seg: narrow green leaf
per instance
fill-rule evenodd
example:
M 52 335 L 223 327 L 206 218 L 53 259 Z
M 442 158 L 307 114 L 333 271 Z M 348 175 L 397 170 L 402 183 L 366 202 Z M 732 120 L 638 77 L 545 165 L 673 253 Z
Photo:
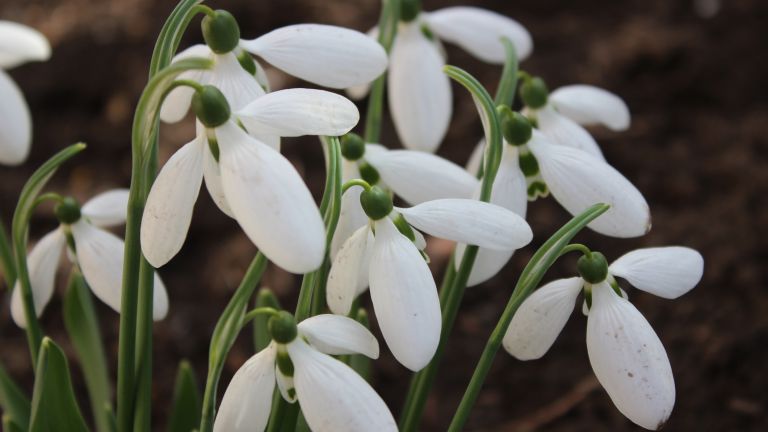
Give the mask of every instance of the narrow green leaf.
M 37 367 L 32 404 L 32 410 L 29 432 L 57 432 L 61 431 L 74 432 L 83 432 L 88 430 L 76 400 L 71 382 L 67 359 L 62 350 L 49 338 L 45 337 L 42 341 Z
M 94 307 L 91 294 L 82 275 L 78 270 L 74 269 L 70 276 L 67 292 L 64 299 L 63 307 L 64 323 L 81 364 L 91 404 L 92 411 L 97 430 L 101 432 L 107 432 L 111 430 L 109 416 L 111 393 L 106 356 L 99 329 L 100 325 Z
M 184 360 L 180 362 L 176 377 L 172 407 L 167 428 L 167 432 L 189 432 L 195 429 L 199 425 L 201 409 L 201 400 L 198 387 L 191 364 L 188 361 Z
M 253 331 L 255 352 L 258 352 L 267 347 L 272 340 L 267 327 L 269 316 L 262 314 L 253 319 Z M 257 295 L 255 306 L 256 308 L 265 307 L 271 307 L 277 310 L 280 310 L 280 304 L 276 296 L 267 288 L 262 288 Z
M 21 390 L 7 373 L 4 367 L 0 363 L 0 406 L 4 413 L 4 420 L 7 416 L 11 422 L 19 426 L 22 430 L 26 430 L 28 427 L 31 408 L 29 399 L 25 396 Z
M 511 107 L 513 103 L 517 86 L 519 62 L 514 44 L 506 37 L 502 37 L 501 41 L 505 48 L 506 58 L 500 81 L 497 90 L 494 101 L 497 105 L 504 104 Z

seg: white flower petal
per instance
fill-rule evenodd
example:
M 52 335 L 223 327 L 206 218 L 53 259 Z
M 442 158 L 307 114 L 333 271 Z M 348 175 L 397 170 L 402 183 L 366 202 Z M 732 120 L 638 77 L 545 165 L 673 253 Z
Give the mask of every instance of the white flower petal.
M 268 347 L 251 357 L 234 375 L 225 392 L 214 423 L 214 432 L 262 432 L 266 427 L 270 416 L 272 397 L 276 381 L 275 370 L 276 347 L 272 342 Z
M 370 268 L 370 290 L 375 313 L 384 338 L 396 359 L 405 366 L 414 371 L 418 371 L 428 364 L 437 349 L 441 331 L 441 317 L 440 306 L 435 283 L 429 268 L 414 243 L 400 233 L 388 217 L 376 222 L 376 233 Z
M 361 354 L 373 359 L 379 358 L 379 347 L 378 342 L 372 333 L 364 326 L 355 320 L 345 316 L 329 314 L 321 314 L 306 319 L 298 324 L 298 332 L 316 349 L 326 354 L 332 355 Z
M 534 291 L 520 306 L 514 316 L 504 336 L 503 345 L 507 352 L 521 360 L 531 360 L 541 358 L 550 348 L 564 327 L 575 307 L 577 297 L 581 290 L 584 282 L 579 276 L 571 278 L 555 280 Z
M 601 124 L 615 131 L 622 131 L 628 129 L 630 125 L 630 113 L 626 104 L 619 96 L 600 88 L 588 85 L 571 85 L 561 87 L 550 94 L 549 99 L 559 112 L 576 122 L 583 125 Z
M 505 60 L 505 51 L 500 39 L 505 35 L 515 46 L 518 58 L 522 60 L 529 56 L 533 47 L 532 39 L 528 31 L 518 22 L 507 17 L 481 8 L 459 6 L 441 9 L 424 15 L 429 26 L 442 40 L 456 44 L 483 61 L 498 64 L 503 64 Z
M 642 194 L 618 171 L 606 163 L 582 151 L 568 147 L 550 144 L 538 133 L 534 131 L 534 138 L 527 144 L 538 161 L 542 176 L 555 199 L 571 214 L 577 215 L 596 203 L 607 203 L 612 207 L 588 225 L 592 229 L 604 235 L 623 238 L 641 236 L 650 230 L 650 210 Z
M 56 229 L 43 237 L 32 249 L 27 258 L 27 264 L 36 315 L 40 316 L 45 307 L 52 297 L 54 290 L 55 276 L 62 250 L 65 244 L 65 237 L 61 229 Z M 15 323 L 22 328 L 26 328 L 26 316 L 24 310 L 20 284 L 17 279 L 11 298 L 11 314 Z
M 342 89 L 352 86 L 371 82 L 385 71 L 387 64 L 387 54 L 377 41 L 359 32 L 335 26 L 312 24 L 299 24 L 279 28 L 254 40 L 241 40 L 241 47 L 252 53 L 261 57 L 273 65 L 296 77 L 327 87 Z
M 194 92 L 193 88 L 186 86 L 179 86 L 171 91 L 164 100 L 160 112 L 160 119 L 167 123 L 174 123 L 183 119 L 188 112 Z M 213 53 L 207 45 L 203 44 L 196 44 L 180 52 L 173 58 L 172 62 L 177 62 L 181 60 L 194 57 L 209 58 L 213 58 Z M 186 79 L 199 82 L 206 85 L 210 80 L 211 71 L 205 70 L 193 70 L 184 72 L 176 79 Z
M 17 165 L 26 160 L 30 148 L 32 128 L 30 115 L 28 106 L 20 90 L 11 78 L 0 68 L 0 115 L 0 164 L 9 165 Z
M 223 188 L 222 183 L 220 166 L 209 149 L 209 144 L 207 138 L 203 138 L 204 154 L 203 174 L 205 181 L 206 189 L 214 202 L 220 210 L 228 216 L 234 218 L 234 214 L 231 209 L 227 201 Z
M 248 131 L 287 137 L 306 135 L 331 136 L 340 136 L 350 131 L 357 123 L 359 119 L 359 111 L 353 103 L 344 97 L 337 94 L 321 90 L 303 89 L 287 89 L 270 93 L 253 101 L 235 113 Z
M 637 288 L 664 298 L 673 299 L 679 297 L 692 289 L 702 278 L 704 262 L 700 253 L 687 247 L 671 246 L 639 249 L 627 253 L 612 263 L 609 267 L 609 271 L 612 275 L 624 278 L 632 285 Z
M 362 84 L 355 85 L 346 89 L 347 95 L 353 100 L 360 100 L 367 96 L 370 90 L 371 83 L 364 83 Z M 378 40 L 379 34 L 378 26 L 376 26 L 366 32 L 366 36 L 374 40 Z
M 295 273 L 307 273 L 319 267 L 323 260 L 325 252 L 325 228 L 322 218 L 311 194 L 293 165 L 277 151 L 251 137 L 231 121 L 215 129 L 221 153 L 219 162 L 223 189 L 235 217 L 251 241 L 273 262 L 285 270 Z
M 475 177 L 479 173 L 481 165 L 483 161 L 485 149 L 485 139 L 481 139 L 473 150 L 464 168 Z
M 30 61 L 43 61 L 49 59 L 51 54 L 51 48 L 49 42 L 43 34 L 33 28 L 17 23 L 0 19 L 0 69 L 8 69 Z
M 597 143 L 588 131 L 576 123 L 565 116 L 556 112 L 551 106 L 548 106 L 536 112 L 536 116 L 538 123 L 538 128 L 552 143 L 575 148 L 584 151 L 601 160 L 605 159 Z
M 232 112 L 236 112 L 258 98 L 264 96 L 265 92 L 255 77 L 249 73 L 242 67 L 234 53 L 231 52 L 223 55 L 215 55 L 214 60 L 215 60 L 214 67 L 210 72 L 209 77 L 209 84 L 218 88 L 226 98 Z
M 316 431 L 350 432 L 369 431 L 397 431 L 397 426 L 393 417 L 385 403 L 364 379 L 348 366 L 340 361 L 313 349 L 299 338 L 286 347 L 295 366 L 294 380 L 302 411 L 311 430 Z
M 365 159 L 377 170 L 385 184 L 408 203 L 414 205 L 427 201 L 444 198 L 471 198 L 478 184 L 478 180 L 462 168 L 450 161 L 434 154 L 410 150 L 391 150 L 365 155 Z
M 294 381 L 293 377 L 289 377 L 283 374 L 279 367 L 280 366 L 275 365 L 275 373 L 277 385 L 283 399 L 289 403 L 295 403 L 297 398 Z
M 86 217 L 94 225 L 100 227 L 105 227 L 123 224 L 126 220 L 129 191 L 128 189 L 114 189 L 102 193 L 92 198 L 83 205 L 81 209 L 81 214 Z
M 346 315 L 350 313 L 351 306 L 358 293 L 363 291 L 368 285 L 368 268 L 373 241 L 370 228 L 366 224 L 356 230 L 345 242 L 334 259 L 328 277 L 326 291 L 326 297 L 328 305 L 331 311 L 336 314 Z
M 675 398 L 675 387 L 671 367 L 664 347 L 650 325 L 642 315 L 631 303 L 615 294 L 607 284 L 603 283 L 592 289 L 592 307 L 589 313 L 587 329 L 587 345 L 589 358 L 596 376 L 618 409 L 631 421 L 647 429 L 655 430 L 663 426 L 673 409 Z
M 331 260 L 335 259 L 344 242 L 359 228 L 367 224 L 369 219 L 362 208 L 360 202 L 361 187 L 352 187 L 345 192 L 342 196 L 339 220 L 331 244 Z
M 450 120 L 452 108 L 452 94 L 449 79 L 443 72 L 445 62 L 435 45 L 425 37 L 418 25 L 410 24 L 401 27 L 391 51 L 391 59 L 387 85 L 390 110 L 398 135 L 407 149 L 435 152 L 446 134 Z
M 77 260 L 88 285 L 96 296 L 103 302 L 119 313 L 121 301 L 123 260 L 124 256 L 124 242 L 113 234 L 91 225 L 82 220 L 72 225 L 72 234 L 75 240 Z M 155 320 L 161 319 L 167 314 L 168 302 L 166 290 L 159 277 L 155 274 L 154 283 L 153 316 Z
M 192 217 L 193 209 L 199 193 L 203 177 L 203 166 L 204 152 L 210 151 L 203 147 L 202 139 L 196 138 L 176 152 L 163 167 L 153 184 L 147 199 L 142 219 L 140 234 L 142 251 L 149 262 L 155 267 L 163 266 L 179 252 L 186 238 Z
M 470 199 L 441 199 L 426 202 L 410 208 L 399 209 L 409 223 L 420 230 L 437 237 L 496 250 L 514 250 L 526 245 L 532 240 L 532 231 L 525 220 L 513 212 L 500 206 Z

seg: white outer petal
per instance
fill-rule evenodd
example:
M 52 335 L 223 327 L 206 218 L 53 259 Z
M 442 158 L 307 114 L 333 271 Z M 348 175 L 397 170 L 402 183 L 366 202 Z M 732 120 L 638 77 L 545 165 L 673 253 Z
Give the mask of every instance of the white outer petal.
M 129 191 L 128 189 L 113 189 L 102 193 L 92 198 L 83 205 L 81 209 L 82 215 L 87 217 L 94 226 L 105 227 L 123 224 L 126 220 Z
M 444 198 L 471 198 L 478 184 L 478 180 L 462 168 L 450 161 L 434 154 L 410 150 L 392 150 L 370 154 L 366 154 L 365 158 L 379 173 L 385 184 L 408 203 L 414 205 L 432 200 Z
M 217 128 L 216 132 L 221 153 L 219 162 L 224 193 L 236 219 L 252 242 L 274 263 L 291 273 L 306 273 L 314 270 L 321 265 L 325 252 L 325 226 L 314 199 L 299 174 L 286 158 L 273 149 L 251 137 L 230 121 Z
M 584 283 L 580 276 L 571 278 L 555 280 L 534 291 L 520 306 L 514 316 L 504 336 L 503 345 L 506 351 L 520 360 L 531 360 L 541 358 L 550 348 L 564 327 L 575 307 L 577 297 L 581 290 Z
M 550 105 L 536 112 L 539 130 L 555 144 L 571 147 L 584 151 L 601 160 L 605 160 L 601 150 L 595 140 L 587 130 L 567 117 L 555 111 Z
M 367 96 L 370 90 L 371 84 L 370 82 L 352 86 L 346 89 L 347 95 L 353 100 L 360 100 Z M 365 33 L 370 39 L 378 40 L 379 33 L 378 26 L 375 26 Z
M 75 240 L 77 260 L 88 285 L 96 296 L 114 310 L 120 313 L 124 249 L 124 242 L 113 234 L 91 225 L 82 220 L 72 225 L 72 234 Z M 166 290 L 159 277 L 155 273 L 154 282 L 153 315 L 154 320 L 160 320 L 167 314 L 168 306 L 168 300 Z
M 192 98 L 194 94 L 194 89 L 187 86 L 180 86 L 171 91 L 166 97 L 161 107 L 160 114 L 160 118 L 167 123 L 174 123 L 183 119 L 189 110 Z M 173 58 L 172 62 L 177 62 L 181 60 L 194 57 L 213 58 L 213 53 L 207 45 L 203 44 L 196 44 L 180 52 Z M 205 84 L 209 84 L 211 71 L 192 70 L 184 72 L 176 79 L 187 79 Z
M 331 311 L 336 314 L 347 315 L 350 311 L 352 304 L 358 293 L 362 292 L 368 285 L 368 269 L 373 240 L 370 228 L 365 225 L 356 230 L 344 243 L 334 259 L 328 275 L 326 294 L 327 303 Z
M 513 250 L 524 246 L 532 240 L 532 231 L 525 220 L 513 212 L 497 205 L 469 199 L 442 199 L 425 202 L 410 208 L 398 209 L 406 218 L 409 223 L 420 230 L 437 237 L 496 250 Z
M 333 355 L 362 354 L 372 359 L 379 358 L 379 347 L 378 342 L 372 333 L 364 326 L 355 320 L 345 316 L 329 314 L 321 314 L 306 319 L 298 324 L 298 332 L 307 339 L 314 348 L 326 354 Z
M 0 69 L 8 69 L 30 61 L 43 61 L 49 59 L 51 54 L 51 48 L 49 42 L 43 34 L 33 28 L 17 23 L 0 19 Z
M 17 165 L 23 162 L 29 154 L 32 129 L 30 112 L 22 93 L 10 76 L 0 69 L 0 164 L 9 165 Z
M 294 382 L 303 413 L 311 430 L 321 432 L 397 431 L 397 425 L 387 406 L 366 381 L 347 365 L 336 359 L 313 349 L 299 338 L 287 346 L 288 351 L 295 368 Z
M 481 165 L 484 159 L 485 145 L 486 141 L 483 137 L 477 144 L 473 150 L 465 166 L 466 171 L 475 176 L 479 173 Z
M 567 85 L 559 88 L 550 94 L 549 99 L 559 112 L 576 122 L 583 125 L 601 124 L 614 131 L 624 131 L 630 127 L 630 112 L 625 102 L 617 95 L 600 88 L 588 85 Z
M 593 287 L 592 296 L 592 307 L 589 312 L 587 330 L 587 345 L 589 358 L 596 376 L 618 409 L 631 421 L 647 429 L 655 430 L 663 426 L 673 409 L 675 398 L 675 387 L 671 367 L 665 350 L 661 342 L 650 325 L 642 315 L 631 303 L 615 294 L 606 283 Z
M 153 267 L 163 266 L 178 253 L 185 241 L 192 217 L 194 206 L 198 196 L 203 178 L 203 168 L 204 152 L 210 151 L 203 147 L 202 138 L 195 138 L 176 152 L 165 164 L 154 182 L 147 198 L 140 230 L 142 252 Z
M 433 152 L 437 149 L 447 132 L 452 110 L 452 94 L 449 79 L 443 72 L 445 62 L 435 45 L 424 36 L 419 26 L 414 24 L 402 26 L 392 48 L 387 87 L 391 114 L 398 134 L 405 147 L 414 150 Z
M 27 264 L 36 315 L 39 317 L 51 298 L 54 291 L 55 275 L 63 248 L 65 244 L 65 237 L 61 229 L 57 229 L 45 235 L 32 249 L 27 258 Z M 11 314 L 14 321 L 20 328 L 26 328 L 26 319 L 19 280 L 14 287 L 11 299 Z
M 231 52 L 226 54 L 214 56 L 214 67 L 210 72 L 209 77 L 209 84 L 218 88 L 226 98 L 228 102 L 232 112 L 236 112 L 258 98 L 264 96 L 265 92 L 255 77 L 249 73 L 242 67 L 234 53 Z
M 555 199 L 570 213 L 576 215 L 593 205 L 602 202 L 612 206 L 609 210 L 588 225 L 592 229 L 604 235 L 623 238 L 640 236 L 648 232 L 651 223 L 649 207 L 641 193 L 618 171 L 606 163 L 582 151 L 563 146 L 550 144 L 538 133 L 534 131 L 534 138 L 527 144 L 538 161 L 542 176 Z
M 435 283 L 429 268 L 414 243 L 400 233 L 388 217 L 376 222 L 376 233 L 370 268 L 370 292 L 376 316 L 384 338 L 396 359 L 405 366 L 414 371 L 418 371 L 428 364 L 437 349 L 441 331 L 441 317 L 440 306 Z
M 271 343 L 268 347 L 251 357 L 234 375 L 225 392 L 214 423 L 214 432 L 262 432 L 266 427 L 270 416 L 272 397 L 276 381 L 275 372 L 275 344 Z
M 505 60 L 505 50 L 500 40 L 504 35 L 512 42 L 516 49 L 517 55 L 520 60 L 527 58 L 532 51 L 533 45 L 531 35 L 520 23 L 503 15 L 487 10 L 479 8 L 458 6 L 445 8 L 423 15 L 431 30 L 437 34 L 441 40 L 457 44 L 479 59 L 489 63 L 503 64 Z
M 613 275 L 626 279 L 630 284 L 637 288 L 664 298 L 673 299 L 681 296 L 689 291 L 698 284 L 703 274 L 704 261 L 702 255 L 697 251 L 686 247 L 672 246 L 638 249 L 627 253 L 612 263 L 609 267 L 609 272 Z
M 330 136 L 341 136 L 350 131 L 359 121 L 359 113 L 357 108 L 351 101 L 340 95 L 322 90 L 304 89 L 287 89 L 270 93 L 253 101 L 235 113 L 249 131 L 288 137 L 307 135 Z
M 385 71 L 387 64 L 387 54 L 378 42 L 362 33 L 356 31 L 334 26 L 315 24 L 299 24 L 279 28 L 254 40 L 241 40 L 241 47 L 254 54 L 259 56 L 276 67 L 304 80 L 328 87 L 341 89 L 371 82 Z

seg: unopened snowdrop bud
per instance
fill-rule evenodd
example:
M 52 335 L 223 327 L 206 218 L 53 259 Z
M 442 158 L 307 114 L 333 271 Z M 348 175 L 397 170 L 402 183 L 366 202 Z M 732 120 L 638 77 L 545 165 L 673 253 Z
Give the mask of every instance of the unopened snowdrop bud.
M 348 133 L 341 139 L 341 153 L 344 158 L 350 161 L 355 161 L 360 159 L 365 154 L 365 143 L 361 136 L 354 133 Z
M 212 51 L 218 54 L 224 54 L 233 51 L 238 45 L 240 41 L 240 32 L 238 24 L 232 14 L 224 10 L 217 10 L 210 14 L 205 16 L 202 21 L 202 31 L 205 42 Z
M 271 317 L 268 323 L 268 328 L 273 340 L 281 344 L 286 344 L 291 342 L 297 337 L 297 325 L 294 316 L 285 311 L 281 311 Z
M 599 252 L 592 252 L 592 253 L 582 255 L 577 262 L 577 269 L 581 277 L 587 282 L 591 284 L 596 284 L 605 281 L 608 273 L 608 264 L 604 255 Z
M 362 192 L 360 196 L 360 202 L 363 209 L 370 219 L 375 220 L 379 220 L 389 215 L 393 208 L 393 204 L 392 199 L 387 191 L 377 186 L 373 186 L 368 190 Z
M 403 0 L 401 3 L 401 20 L 405 22 L 410 22 L 417 18 L 421 11 L 422 7 L 421 0 Z
M 222 125 L 230 119 L 231 112 L 230 107 L 225 96 L 214 86 L 207 85 L 193 95 L 192 106 L 195 114 L 202 124 L 209 128 L 214 128 Z
M 547 103 L 549 92 L 545 82 L 539 77 L 531 77 L 524 80 L 520 88 L 520 95 L 524 104 L 530 108 L 537 109 L 544 107 Z
M 79 205 L 76 200 L 70 197 L 66 197 L 59 203 L 55 206 L 54 211 L 56 218 L 63 224 L 71 225 L 81 219 L 81 210 Z
M 529 120 L 524 116 L 518 112 L 514 112 L 506 105 L 498 105 L 497 110 L 500 119 L 502 131 L 504 138 L 508 143 L 517 146 L 525 145 L 530 139 L 532 135 L 532 126 Z

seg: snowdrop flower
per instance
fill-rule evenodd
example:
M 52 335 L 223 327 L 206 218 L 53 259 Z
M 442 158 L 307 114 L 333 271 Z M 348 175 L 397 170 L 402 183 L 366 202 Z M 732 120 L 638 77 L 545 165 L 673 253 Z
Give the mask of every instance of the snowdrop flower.
M 356 31 L 334 26 L 313 24 L 302 24 L 282 27 L 253 40 L 241 40 L 238 24 L 231 14 L 221 9 L 203 19 L 202 27 L 206 45 L 195 45 L 177 55 L 173 61 L 191 57 L 205 57 L 214 60 L 214 69 L 185 72 L 179 77 L 216 86 L 226 96 L 233 110 L 238 110 L 256 98 L 262 96 L 269 87 L 264 70 L 249 54 L 255 55 L 290 74 L 313 83 L 332 88 L 344 88 L 373 81 L 386 70 L 387 56 L 382 47 L 375 41 Z M 162 106 L 161 117 L 166 122 L 180 121 L 188 111 L 194 91 L 186 87 L 179 87 L 172 91 Z
M 34 247 L 27 258 L 28 269 L 36 314 L 40 315 L 53 296 L 55 276 L 62 250 L 67 247 L 69 258 L 81 271 L 89 287 L 98 298 L 119 313 L 120 311 L 124 249 L 124 241 L 102 228 L 121 224 L 125 222 L 128 198 L 128 190 L 118 189 L 105 192 L 93 198 L 80 207 L 76 201 L 71 198 L 65 198 L 55 207 L 55 213 L 61 224 L 53 231 L 45 235 Z M 153 318 L 158 321 L 166 316 L 168 309 L 168 299 L 166 290 L 160 278 L 155 273 L 154 282 Z M 19 282 L 17 281 L 13 291 L 11 302 L 11 311 L 14 321 L 21 327 L 27 326 Z
M 671 413 L 674 404 L 675 390 L 671 367 L 663 345 L 645 318 L 625 297 L 616 283 L 615 277 L 623 278 L 637 288 L 665 298 L 674 299 L 686 293 L 698 283 L 703 273 L 703 258 L 697 251 L 683 247 L 658 247 L 637 250 L 627 253 L 608 266 L 602 254 L 596 252 L 582 256 L 578 263 L 580 277 L 556 280 L 538 289 L 525 300 L 513 318 L 503 341 L 506 350 L 520 360 L 537 359 L 544 355 L 563 328 L 574 307 L 579 292 L 583 290 L 588 304 L 587 343 L 589 358 L 596 376 L 618 409 L 633 422 L 647 429 L 657 429 L 663 425 Z
M 273 393 L 276 383 L 284 400 L 293 403 L 298 400 L 310 430 L 321 431 L 355 432 L 364 430 L 381 431 L 397 431 L 397 426 L 391 413 L 383 401 L 363 378 L 347 365 L 331 356 L 349 354 L 362 354 L 374 359 L 379 356 L 379 346 L 374 336 L 363 326 L 350 318 L 328 314 L 311 317 L 296 325 L 294 317 L 283 310 L 269 320 L 269 329 L 274 342 L 252 357 L 236 372 L 224 394 L 214 425 L 214 432 L 259 432 L 264 430 L 269 420 Z
M 350 133 L 343 137 L 341 151 L 343 157 L 342 168 L 343 181 L 361 178 L 371 185 L 376 185 L 401 197 L 409 204 L 416 205 L 427 201 L 446 198 L 471 198 L 479 182 L 475 177 L 456 164 L 434 154 L 409 150 L 390 150 L 378 144 L 365 143 L 360 136 Z M 335 231 L 331 247 L 331 258 L 335 257 L 343 242 L 350 237 L 355 230 L 368 223 L 368 218 L 358 202 L 362 188 L 351 188 L 343 194 L 339 222 Z
M 181 249 L 189 228 L 193 209 L 203 178 L 212 197 L 222 211 L 236 219 L 252 242 L 275 264 L 293 273 L 306 273 L 320 266 L 325 252 L 325 228 L 319 211 L 311 194 L 294 166 L 274 148 L 251 135 L 285 136 L 316 135 L 338 136 L 348 132 L 359 120 L 357 108 L 344 97 L 321 90 L 293 89 L 274 92 L 263 96 L 231 115 L 227 100 L 215 87 L 205 86 L 195 94 L 192 104 L 200 121 L 197 137 L 177 151 L 161 170 L 148 196 L 141 227 L 142 250 L 150 263 L 156 267 L 164 265 Z
M 599 159 L 605 159 L 593 136 L 581 125 L 585 126 L 600 124 L 614 131 L 624 131 L 630 127 L 630 112 L 624 101 L 618 96 L 600 88 L 588 85 L 572 85 L 561 87 L 549 94 L 545 83 L 541 78 L 524 76 L 524 80 L 520 90 L 522 99 L 526 106 L 526 114 L 537 124 L 537 128 L 555 144 L 574 147 L 584 151 Z
M 392 47 L 387 85 L 389 104 L 397 133 L 406 148 L 430 152 L 435 152 L 447 132 L 452 110 L 452 94 L 449 79 L 442 71 L 446 63 L 440 41 L 454 43 L 485 63 L 503 64 L 505 60 L 505 51 L 500 39 L 505 36 L 514 43 L 519 59 L 525 59 L 532 51 L 532 40 L 527 30 L 514 20 L 487 10 L 473 7 L 450 7 L 431 12 L 422 12 L 419 0 L 405 0 L 401 6 L 401 23 Z M 353 89 L 352 96 L 363 96 L 367 90 Z
M 29 109 L 20 90 L 5 70 L 9 69 L 30 61 L 44 61 L 50 57 L 51 51 L 48 41 L 41 33 L 29 27 L 9 21 L 0 20 L 0 164 L 15 165 L 22 163 L 28 156 L 31 140 L 32 129 Z
M 413 371 L 421 370 L 431 359 L 438 345 L 441 329 L 441 313 L 435 282 L 425 259 L 415 243 L 423 241 L 416 229 L 434 236 L 497 250 L 510 250 L 520 248 L 531 241 L 532 233 L 527 223 L 517 215 L 496 205 L 468 199 L 443 199 L 430 201 L 408 208 L 394 208 L 389 194 L 377 185 L 362 191 L 359 202 L 371 222 L 356 230 L 344 243 L 333 261 L 327 284 L 327 301 L 332 313 L 348 315 L 354 298 L 369 286 L 374 309 L 385 340 L 399 362 Z

